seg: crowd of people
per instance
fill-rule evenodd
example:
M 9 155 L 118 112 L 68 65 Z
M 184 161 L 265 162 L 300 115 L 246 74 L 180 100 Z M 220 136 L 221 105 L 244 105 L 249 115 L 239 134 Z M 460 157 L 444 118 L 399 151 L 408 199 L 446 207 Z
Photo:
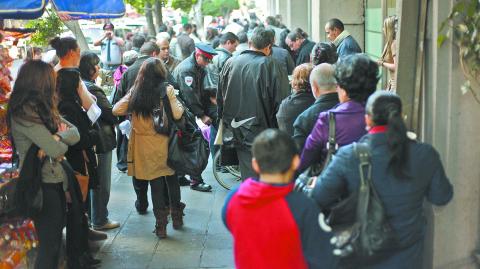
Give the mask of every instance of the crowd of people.
M 191 24 L 185 24 L 178 36 L 171 28 L 163 27 L 156 37 L 132 35 L 125 41 L 113 34 L 114 24 L 104 24 L 104 35 L 93 44 L 101 47 L 100 57 L 91 51 L 81 51 L 74 37 L 54 38 L 50 43 L 55 55 L 48 52 L 41 57 L 32 49 L 33 56 L 20 67 L 9 102 L 7 119 L 21 168 L 31 145 L 39 146 L 38 157 L 42 159 L 42 189 L 44 193 L 43 210 L 34 219 L 39 238 L 39 250 L 35 268 L 57 268 L 65 219 L 67 219 L 67 268 L 93 268 L 101 262 L 93 257 L 87 241 L 107 238 L 102 230 L 118 228 L 120 223 L 109 218 L 108 209 L 111 182 L 112 154 L 116 147 L 117 169 L 131 176 L 136 198 L 132 203 L 139 214 L 145 214 L 149 206 L 147 192 L 150 185 L 156 237 L 166 238 L 169 215 L 174 229 L 182 229 L 185 204 L 181 201 L 180 186 L 189 185 L 194 191 L 209 192 L 213 189 L 198 173 L 184 175 L 168 165 L 170 135 L 155 128 L 154 118 L 159 115 L 166 125 L 173 125 L 187 112 L 194 115 L 208 132 L 211 155 L 221 149 L 214 143 L 227 129 L 233 133 L 233 142 L 243 183 L 227 197 L 222 214 L 226 226 L 234 238 L 235 265 L 239 268 L 332 268 L 353 266 L 336 255 L 330 242 L 335 235 L 328 229 L 322 229 L 318 222 L 319 214 L 327 214 L 333 205 L 359 189 L 358 159 L 352 143 L 367 143 L 371 154 L 372 180 L 381 200 L 398 244 L 385 252 L 383 258 L 366 265 L 356 263 L 354 268 L 420 268 L 425 232 L 422 204 L 425 198 L 434 204 L 445 205 L 453 197 L 453 189 L 446 176 L 438 154 L 432 147 L 409 138 L 403 121 L 401 99 L 394 93 L 396 64 L 395 45 L 396 17 L 388 17 L 384 22 L 385 48 L 381 58 L 376 62 L 362 52 L 359 45 L 340 20 L 333 18 L 326 23 L 325 30 L 328 42 L 314 43 L 300 27 L 290 31 L 274 17 L 267 17 L 264 24 L 236 22 L 235 32 L 208 27 L 205 42 L 200 41 Z M 323 165 L 323 170 L 309 186 L 309 195 L 293 191 L 295 178 L 313 165 Z M 104 71 L 113 77 L 115 89 L 110 97 L 95 83 Z M 376 91 L 379 78 L 379 67 L 385 67 L 391 74 L 386 90 Z M 80 181 L 72 181 L 70 170 L 76 175 L 88 177 L 88 192 L 82 192 Z M 330 159 L 331 144 L 339 151 Z

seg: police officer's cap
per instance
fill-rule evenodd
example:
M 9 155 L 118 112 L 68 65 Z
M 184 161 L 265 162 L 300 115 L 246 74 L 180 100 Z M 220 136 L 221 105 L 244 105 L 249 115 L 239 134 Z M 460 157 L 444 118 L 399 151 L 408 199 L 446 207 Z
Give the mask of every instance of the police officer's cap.
M 200 50 L 204 53 L 206 53 L 212 55 L 217 55 L 217 52 L 209 45 L 205 43 L 198 43 L 194 46 L 196 46 L 196 48 Z

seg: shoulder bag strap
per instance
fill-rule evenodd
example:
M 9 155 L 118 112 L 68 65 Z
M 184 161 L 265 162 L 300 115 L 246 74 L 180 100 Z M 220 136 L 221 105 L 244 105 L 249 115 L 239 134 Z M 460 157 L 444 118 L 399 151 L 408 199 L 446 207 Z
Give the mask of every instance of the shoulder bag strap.
M 334 112 L 330 111 L 328 112 L 329 124 L 329 135 L 326 147 L 327 147 L 327 156 L 324 163 L 324 168 L 326 167 L 331 160 L 332 156 L 337 152 L 338 146 L 336 142 L 336 121 Z
M 369 150 L 367 145 L 363 143 L 357 143 L 355 142 L 353 146 L 356 155 L 359 161 L 359 170 L 360 180 L 358 200 L 357 211 L 357 221 L 361 223 L 365 222 L 367 218 L 368 203 L 370 194 L 370 189 L 369 187 L 371 179 L 371 169 L 372 167 L 370 159 L 370 155 Z

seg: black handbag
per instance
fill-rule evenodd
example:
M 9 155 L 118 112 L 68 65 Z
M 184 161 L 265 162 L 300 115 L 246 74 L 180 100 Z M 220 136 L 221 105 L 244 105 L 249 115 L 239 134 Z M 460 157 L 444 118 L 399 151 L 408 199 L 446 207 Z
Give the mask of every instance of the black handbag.
M 208 163 L 209 153 L 209 148 L 208 143 L 204 138 L 201 131 L 195 121 L 195 117 L 179 99 L 185 109 L 181 119 L 177 121 L 174 120 L 172 110 L 169 102 L 165 102 L 168 104 L 168 108 L 166 109 L 171 127 L 171 132 L 169 138 L 169 143 L 167 165 L 177 172 L 189 175 L 200 175 L 206 167 Z
M 115 149 L 116 145 L 116 135 L 114 129 L 114 127 L 106 123 L 104 123 L 99 120 L 94 125 L 98 135 L 98 139 L 96 142 L 95 148 L 95 152 L 98 154 L 102 154 L 107 153 Z
M 327 145 L 327 155 L 325 160 L 322 165 L 322 163 L 317 163 L 313 164 L 309 167 L 302 173 L 298 177 L 295 182 L 295 190 L 309 195 L 312 189 L 309 187 L 315 178 L 318 177 L 331 160 L 333 155 L 335 154 L 338 148 L 336 141 L 336 123 L 335 116 L 334 112 L 328 111 L 329 121 L 329 135 Z
M 40 148 L 33 143 L 27 152 L 24 160 L 22 169 L 20 171 L 19 177 L 15 194 L 15 200 L 17 204 L 17 212 L 21 215 L 28 217 L 35 217 L 40 213 L 43 207 L 43 191 L 41 186 L 42 180 L 42 167 L 45 160 L 40 160 L 37 156 L 39 149 Z
M 367 264 L 372 261 L 380 259 L 396 246 L 396 238 L 393 230 L 388 221 L 383 204 L 374 186 L 371 176 L 372 165 L 370 159 L 370 155 L 368 145 L 361 143 L 354 143 L 354 150 L 359 159 L 360 186 L 357 192 L 352 193 L 349 197 L 330 209 L 330 214 L 327 219 L 327 224 L 331 225 L 335 235 L 333 237 L 331 241 L 334 246 L 334 255 L 341 256 L 344 263 L 350 264 L 354 264 L 358 267 L 361 264 Z
M 164 100 L 161 100 L 158 107 L 154 109 L 152 113 L 153 123 L 155 131 L 159 134 L 168 135 L 170 132 L 170 126 L 168 117 L 165 108 L 165 102 L 169 102 L 168 98 L 165 96 Z

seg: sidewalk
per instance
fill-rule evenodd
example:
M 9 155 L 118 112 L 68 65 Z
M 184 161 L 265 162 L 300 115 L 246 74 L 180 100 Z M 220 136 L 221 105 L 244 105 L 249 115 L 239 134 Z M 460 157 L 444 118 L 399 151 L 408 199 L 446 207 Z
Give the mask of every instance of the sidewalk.
M 96 247 L 96 257 L 102 260 L 101 268 L 106 269 L 167 268 L 234 268 L 232 249 L 232 240 L 221 219 L 221 209 L 228 191 L 224 189 L 215 181 L 209 165 L 203 175 L 206 182 L 212 185 L 213 189 L 212 193 L 204 193 L 193 191 L 188 187 L 181 187 L 182 195 L 182 201 L 187 204 L 184 220 L 185 224 L 183 230 L 173 230 L 170 220 L 167 230 L 168 238 L 160 240 L 153 233 L 155 222 L 149 197 L 148 215 L 139 215 L 134 208 L 135 196 L 130 177 L 114 168 L 112 172 L 112 187 L 109 207 L 111 220 L 121 221 L 121 227 L 108 232 L 108 239 Z

